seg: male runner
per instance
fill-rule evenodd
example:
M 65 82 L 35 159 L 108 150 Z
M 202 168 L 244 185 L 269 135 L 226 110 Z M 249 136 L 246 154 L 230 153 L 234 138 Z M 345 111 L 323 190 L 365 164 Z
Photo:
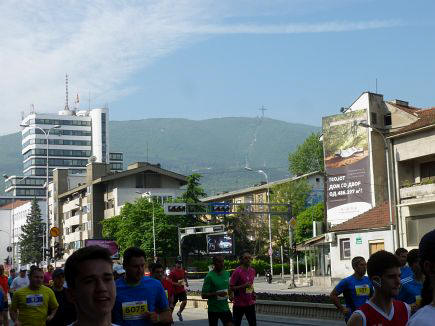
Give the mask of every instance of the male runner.
M 424 276 L 420 264 L 419 249 L 413 249 L 408 253 L 407 258 L 408 266 L 411 268 L 412 272 L 411 276 L 405 280 L 401 280 L 401 286 L 400 291 L 398 296 L 398 300 L 405 302 L 410 305 L 412 312 L 416 311 L 419 307 L 421 300 L 421 294 L 423 286 Z
M 4 266 L 0 264 L 0 285 L 3 291 L 3 303 L 2 316 L 0 316 L 0 317 L 3 321 L 3 325 L 8 325 L 8 289 L 9 291 L 8 278 L 4 272 Z
M 160 281 L 166 293 L 166 294 L 171 312 L 173 309 L 173 301 L 174 293 L 173 288 L 172 281 L 168 279 L 164 273 L 163 266 L 159 263 L 153 263 L 150 269 L 151 273 L 151 277 L 156 279 Z
M 30 282 L 28 286 L 20 289 L 14 293 L 10 311 L 10 314 L 15 326 L 45 326 L 47 321 L 50 321 L 56 313 L 58 306 L 56 298 L 52 290 L 42 284 L 44 274 L 42 269 L 36 266 L 32 266 L 30 270 L 29 277 Z
M 401 266 L 400 267 L 401 276 L 400 276 L 402 284 L 412 280 L 412 272 L 411 268 L 407 265 L 407 262 L 408 250 L 404 248 L 400 248 L 396 249 L 395 254 L 397 257 L 399 261 Z
M 27 270 L 26 267 L 22 266 L 20 269 L 19 274 L 19 276 L 15 278 L 12 282 L 10 289 L 11 292 L 13 293 L 21 288 L 26 287 L 29 285 L 29 279 L 26 274 Z
M 67 325 L 75 321 L 76 317 L 75 308 L 73 304 L 68 301 L 67 296 L 67 291 L 64 285 L 65 277 L 63 269 L 57 268 L 52 273 L 52 289 L 55 293 L 56 299 L 59 305 L 58 309 L 53 319 L 49 322 L 47 322 L 47 326 L 56 326 Z
M 349 326 L 405 326 L 410 316 L 410 307 L 405 303 L 393 299 L 398 295 L 400 287 L 400 263 L 397 257 L 391 253 L 382 250 L 375 253 L 369 258 L 367 265 L 368 275 L 374 287 L 374 294 L 368 302 L 364 304 L 352 314 L 347 324 Z
M 16 278 L 16 271 L 15 269 L 11 269 L 9 273 L 8 282 L 9 292 L 11 300 L 12 300 L 12 297 L 13 293 L 12 293 L 10 288 L 14 279 Z
M 171 271 L 169 277 L 173 283 L 175 295 L 174 293 L 174 308 L 178 301 L 181 301 L 179 312 L 178 310 L 177 315 L 180 321 L 183 321 L 182 313 L 185 308 L 187 303 L 187 299 L 186 286 L 188 287 L 188 283 L 185 270 L 183 268 L 181 259 L 178 259 L 176 262 L 175 268 Z
M 69 326 L 107 326 L 111 325 L 111 312 L 114 304 L 116 293 L 115 284 L 113 278 L 111 253 L 105 248 L 98 246 L 89 246 L 77 250 L 68 258 L 65 264 L 65 278 L 68 286 L 67 293 L 69 301 L 73 303 L 75 307 L 77 315 L 77 320 Z
M 47 270 L 48 271 L 44 273 L 44 285 L 47 286 L 51 286 L 50 282 L 52 281 L 52 274 L 54 270 L 54 267 L 52 265 L 48 265 Z
M 172 323 L 172 318 L 165 292 L 159 280 L 144 276 L 145 264 L 146 259 L 145 252 L 139 248 L 132 247 L 125 250 L 123 258 L 123 266 L 126 272 L 125 278 L 121 278 L 116 281 L 116 299 L 113 311 L 113 319 L 115 323 L 124 326 L 128 326 L 145 325 L 150 326 L 154 323 Z
M 251 260 L 252 258 L 249 252 L 245 252 L 240 257 L 240 266 L 235 269 L 231 276 L 230 285 L 230 289 L 234 292 L 233 311 L 234 322 L 235 326 L 240 326 L 244 314 L 248 322 L 249 326 L 256 326 L 255 295 L 253 285 L 256 273 L 255 269 L 251 267 Z
M 224 269 L 224 259 L 222 255 L 213 256 L 213 261 L 214 269 L 208 273 L 204 280 L 202 291 L 202 299 L 208 299 L 208 316 L 209 326 L 217 326 L 220 319 L 224 326 L 232 326 L 232 315 L 228 303 L 229 279 L 229 272 Z
M 356 310 L 368 300 L 373 292 L 373 288 L 369 279 L 365 274 L 366 274 L 367 265 L 365 259 L 360 256 L 352 258 L 352 266 L 355 273 L 347 277 L 340 281 L 330 294 L 330 298 L 339 311 L 343 314 L 346 322 L 347 322 L 353 312 Z M 344 296 L 346 307 L 343 307 L 338 297 L 342 292 Z

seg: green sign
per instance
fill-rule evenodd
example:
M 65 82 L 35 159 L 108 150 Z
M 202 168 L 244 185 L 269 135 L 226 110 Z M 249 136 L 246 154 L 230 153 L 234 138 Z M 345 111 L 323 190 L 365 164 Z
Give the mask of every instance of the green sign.
M 362 239 L 359 235 L 357 238 L 356 236 L 356 244 L 362 244 Z

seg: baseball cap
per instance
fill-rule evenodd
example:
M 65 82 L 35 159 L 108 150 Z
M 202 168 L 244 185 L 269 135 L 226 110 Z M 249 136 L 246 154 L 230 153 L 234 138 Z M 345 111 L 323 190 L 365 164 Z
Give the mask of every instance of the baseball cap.
M 27 270 L 26 266 L 21 266 L 19 270 L 20 272 L 23 271 L 27 271 Z
M 125 273 L 125 270 L 124 270 L 122 265 L 116 264 L 114 264 L 113 267 L 113 272 L 115 272 L 119 275 Z
M 54 270 L 52 274 L 52 278 L 54 278 L 58 276 L 64 275 L 64 270 L 60 268 L 58 268 Z

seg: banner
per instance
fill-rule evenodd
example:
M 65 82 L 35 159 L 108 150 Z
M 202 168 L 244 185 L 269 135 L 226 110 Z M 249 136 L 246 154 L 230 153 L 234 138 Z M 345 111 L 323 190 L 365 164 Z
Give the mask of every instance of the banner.
M 207 253 L 210 254 L 233 254 L 233 238 L 226 233 L 220 233 L 218 234 L 207 234 L 206 238 L 207 240 Z
M 109 250 L 112 256 L 112 259 L 120 259 L 119 248 L 118 246 L 114 240 L 91 239 L 86 239 L 85 242 L 85 247 L 92 246 L 100 246 Z
M 327 187 L 327 222 L 333 225 L 341 223 L 351 218 L 361 214 L 372 208 L 370 176 L 370 164 L 369 149 L 368 128 L 363 127 L 358 125 L 359 121 L 367 123 L 367 110 L 358 110 L 332 116 L 322 118 L 323 135 L 324 157 Z

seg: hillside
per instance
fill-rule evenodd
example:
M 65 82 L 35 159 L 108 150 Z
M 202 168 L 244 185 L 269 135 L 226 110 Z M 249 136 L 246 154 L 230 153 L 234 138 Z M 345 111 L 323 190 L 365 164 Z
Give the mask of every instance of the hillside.
M 270 180 L 276 180 L 288 176 L 288 153 L 292 151 L 313 131 L 319 131 L 318 127 L 289 123 L 282 121 L 264 118 L 220 118 L 197 121 L 182 119 L 149 119 L 129 121 L 111 121 L 109 134 L 110 140 L 110 150 L 124 152 L 125 168 L 128 163 L 147 160 L 147 146 L 148 148 L 148 161 L 152 163 L 161 163 L 163 167 L 184 174 L 199 173 L 203 175 L 202 183 L 208 194 L 237 189 L 262 181 L 262 176 L 258 174 L 244 170 L 246 165 L 254 169 L 263 169 L 269 176 Z M 9 175 L 22 172 L 21 142 L 19 133 L 0 136 L 0 171 Z

